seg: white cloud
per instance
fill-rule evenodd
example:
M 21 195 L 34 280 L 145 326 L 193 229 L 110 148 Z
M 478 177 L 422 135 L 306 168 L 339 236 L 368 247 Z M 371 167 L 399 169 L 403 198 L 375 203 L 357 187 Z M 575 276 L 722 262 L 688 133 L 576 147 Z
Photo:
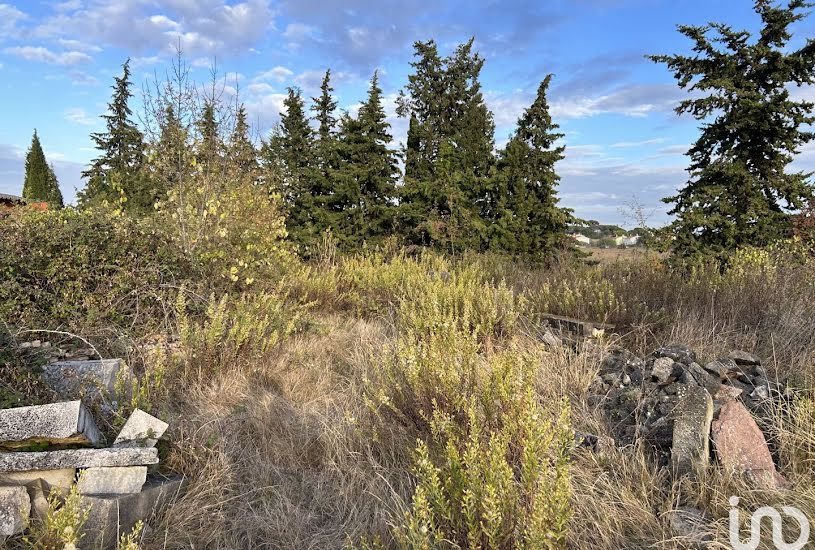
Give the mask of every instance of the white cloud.
M 651 145 L 655 145 L 660 144 L 665 142 L 665 138 L 655 138 L 651 139 L 634 142 L 620 142 L 609 145 L 614 148 L 639 148 Z
M 71 51 L 56 53 L 44 47 L 25 46 L 7 48 L 3 51 L 8 54 L 17 56 L 30 61 L 37 61 L 52 64 L 70 66 L 85 62 L 92 61 L 91 57 L 85 53 L 77 51 Z
M 312 38 L 316 35 L 316 28 L 312 26 L 300 23 L 289 23 L 282 35 L 289 40 L 294 41 L 301 41 Z
M 85 109 L 79 107 L 67 109 L 64 113 L 64 118 L 68 121 L 83 125 L 90 126 L 96 124 L 96 120 L 87 116 Z
M 253 79 L 257 82 L 268 80 L 272 80 L 281 83 L 287 80 L 293 76 L 295 72 L 285 67 L 277 66 L 269 70 L 260 73 Z
M 274 88 L 270 85 L 266 83 L 252 83 L 247 86 L 247 90 L 250 94 L 255 95 L 265 95 L 270 94 L 274 92 Z
M 658 85 L 634 85 L 622 87 L 610 93 L 594 97 L 580 97 L 560 98 L 551 102 L 551 109 L 553 117 L 563 119 L 586 118 L 604 114 L 617 114 L 632 117 L 644 117 L 651 113 L 668 111 L 674 107 L 684 93 L 675 86 L 668 84 Z
M 173 52 L 178 43 L 190 55 L 235 53 L 245 51 L 256 43 L 273 25 L 274 12 L 268 0 L 245 0 L 236 4 L 225 0 L 167 0 L 160 2 L 141 0 L 96 0 L 84 4 L 77 2 L 47 18 L 34 30 L 37 37 L 49 39 L 79 39 L 126 49 L 137 55 Z M 156 13 L 156 6 L 162 7 L 162 13 Z
M 17 26 L 19 22 L 27 18 L 26 14 L 14 7 L 8 4 L 0 3 L 0 42 L 5 38 L 12 38 L 17 36 L 18 32 Z
M 98 46 L 84 43 L 78 40 L 70 39 L 65 39 L 61 38 L 57 40 L 58 44 L 67 49 L 80 51 L 83 52 L 88 52 L 97 53 L 103 50 Z

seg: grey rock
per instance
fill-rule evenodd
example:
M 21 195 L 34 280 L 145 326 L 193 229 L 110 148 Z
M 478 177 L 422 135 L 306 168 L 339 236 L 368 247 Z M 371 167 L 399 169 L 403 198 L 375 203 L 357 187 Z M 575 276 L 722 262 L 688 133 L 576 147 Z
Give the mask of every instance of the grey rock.
M 673 377 L 674 365 L 675 361 L 673 359 L 666 357 L 659 357 L 655 359 L 651 372 L 651 379 L 661 385 L 669 383 Z
M 700 365 L 694 362 L 687 366 L 686 368 L 689 374 L 693 377 L 697 384 L 703 387 L 712 395 L 716 394 L 721 386 L 721 382 L 719 378 L 710 374 Z
M 674 537 L 685 539 L 685 541 L 698 545 L 703 545 L 714 540 L 707 523 L 701 511 L 696 508 L 690 507 L 680 507 L 675 510 L 670 511 L 665 515 L 670 529 Z
M 761 363 L 760 359 L 753 355 L 743 351 L 737 350 L 729 352 L 728 357 L 733 360 L 740 366 L 751 366 L 760 365 Z
M 0 453 L 0 471 L 9 472 L 18 472 L 34 470 L 51 470 L 55 469 L 147 465 L 158 463 L 157 448 L 121 448 L 119 449 L 84 449 L 38 452 L 22 452 Z
M 89 411 L 78 401 L 73 401 L 0 410 L 0 449 L 19 449 L 33 444 L 46 443 L 54 445 L 101 445 L 103 437 L 97 428 Z
M 126 447 L 153 447 L 166 431 L 168 427 L 168 424 L 137 408 L 130 416 L 114 442 L 113 447 L 117 448 Z
M 29 497 L 31 509 L 30 513 L 35 519 L 42 520 L 48 515 L 49 507 L 48 496 L 50 492 L 50 488 L 47 483 L 41 479 L 37 479 L 25 485 Z
M 679 399 L 676 407 L 672 414 L 674 421 L 671 455 L 674 472 L 676 476 L 693 475 L 707 467 L 710 451 L 709 438 L 713 412 L 713 404 L 711 396 L 705 388 L 697 386 L 682 386 L 678 392 Z
M 720 358 L 705 364 L 704 369 L 723 380 L 725 380 L 735 376 L 742 371 L 732 358 Z
M 762 385 L 761 386 L 757 386 L 753 392 L 749 396 L 755 400 L 764 400 L 768 399 L 770 395 L 770 391 L 768 386 Z
M 0 486 L 0 536 L 10 536 L 23 532 L 26 527 L 28 518 L 31 510 L 31 505 L 28 493 L 24 486 Z
M 38 470 L 15 472 L 4 472 L 0 473 L 0 484 L 7 485 L 28 485 L 33 482 L 38 480 L 42 480 L 50 487 L 69 488 L 74 483 L 76 472 L 76 468 L 63 468 L 65 469 L 47 470 Z
M 80 494 L 87 495 L 118 495 L 138 493 L 147 479 L 147 466 L 129 466 L 127 467 L 101 467 L 89 468 L 82 471 L 77 484 L 77 488 Z
M 122 359 L 107 359 L 105 360 L 79 361 L 60 361 L 43 366 L 43 377 L 63 398 L 74 398 L 83 395 L 96 396 L 102 391 L 111 395 L 115 393 L 115 384 L 121 370 L 122 376 L 129 377 L 129 372 Z
M 148 522 L 177 497 L 182 487 L 182 480 L 149 481 L 141 492 L 129 495 L 111 496 L 83 497 L 83 504 L 89 508 L 89 516 L 84 528 L 85 536 L 82 540 L 80 549 L 115 549 L 120 535 L 131 532 L 137 521 Z
M 670 358 L 677 362 L 685 364 L 689 364 L 697 360 L 695 352 L 686 346 L 678 344 L 671 344 L 673 345 L 663 347 L 656 350 L 653 354 L 654 357 L 665 357 Z

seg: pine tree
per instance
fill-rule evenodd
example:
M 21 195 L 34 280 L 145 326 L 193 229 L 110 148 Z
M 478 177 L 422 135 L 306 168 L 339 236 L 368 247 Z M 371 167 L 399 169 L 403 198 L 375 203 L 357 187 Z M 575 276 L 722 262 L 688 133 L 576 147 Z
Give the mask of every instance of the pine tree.
M 502 152 L 489 194 L 488 206 L 490 225 L 490 247 L 535 261 L 543 261 L 551 258 L 556 251 L 566 248 L 566 226 L 573 221 L 571 211 L 557 206 L 556 188 L 560 179 L 555 170 L 555 164 L 564 158 L 564 146 L 556 144 L 564 135 L 557 132 L 558 126 L 552 122 L 547 100 L 547 91 L 552 78 L 549 74 L 539 86 L 535 100 L 519 119 L 517 129 Z
M 198 136 L 196 151 L 196 157 L 199 168 L 206 176 L 219 172 L 222 166 L 222 162 L 224 145 L 220 133 L 220 124 L 217 118 L 215 100 L 207 99 L 204 103 L 200 117 L 195 124 Z
M 371 80 L 367 99 L 360 108 L 356 119 L 347 114 L 342 118 L 339 145 L 340 166 L 332 175 L 335 186 L 335 199 L 332 203 L 337 227 L 335 233 L 341 242 L 349 246 L 377 240 L 392 232 L 395 212 L 396 184 L 399 174 L 397 154 L 387 147 L 393 138 L 389 132 L 390 128 L 382 101 L 382 90 L 379 85 L 378 74 L 374 73 Z
M 323 218 L 322 212 L 315 208 L 315 191 L 313 187 L 314 148 L 312 131 L 304 110 L 304 103 L 299 89 L 289 88 L 287 97 L 284 102 L 285 112 L 281 117 L 281 123 L 275 130 L 267 147 L 264 148 L 268 163 L 276 164 L 282 171 L 281 190 L 285 201 L 287 218 L 287 229 L 292 239 L 300 248 L 303 254 L 307 254 L 329 222 Z
M 314 201 L 315 217 L 321 221 L 321 227 L 330 226 L 335 228 L 339 222 L 336 212 L 340 207 L 339 200 L 335 195 L 335 183 L 333 175 L 336 171 L 339 163 L 336 110 L 337 102 L 333 96 L 334 89 L 330 83 L 331 73 L 329 68 L 325 73 L 321 86 L 321 95 L 312 99 L 313 103 L 311 109 L 315 114 L 314 119 L 319 123 L 314 144 L 314 161 L 311 187 Z
M 158 196 L 158 192 L 144 170 L 145 159 L 143 137 L 142 133 L 131 119 L 132 113 L 128 103 L 131 96 L 130 59 L 123 64 L 123 73 L 121 77 L 114 77 L 113 96 L 108 106 L 108 113 L 102 116 L 106 122 L 106 131 L 90 135 L 101 154 L 82 175 L 87 179 L 86 188 L 79 193 L 79 204 L 84 207 L 106 201 L 120 205 L 132 212 L 143 212 L 151 210 Z
M 244 105 L 240 105 L 236 114 L 236 122 L 228 146 L 228 155 L 230 168 L 241 176 L 249 178 L 252 181 L 256 181 L 259 176 L 259 172 L 258 153 L 249 135 L 250 130 Z
M 700 136 L 689 151 L 691 179 L 677 195 L 663 200 L 674 205 L 670 213 L 677 216 L 665 233 L 667 245 L 681 258 L 697 259 L 706 255 L 724 259 L 730 251 L 745 245 L 763 246 L 785 237 L 791 226 L 790 210 L 799 210 L 814 198 L 807 172 L 786 173 L 786 169 L 799 147 L 813 139 L 814 133 L 800 129 L 815 122 L 812 102 L 791 100 L 788 88 L 792 85 L 812 84 L 815 80 L 815 41 L 809 40 L 801 49 L 789 50 L 790 25 L 804 18 L 808 4 L 803 0 L 792 0 L 783 8 L 768 0 L 757 0 L 754 7 L 763 24 L 758 37 L 717 22 L 702 26 L 678 26 L 679 31 L 694 42 L 694 56 L 674 55 L 654 55 L 650 59 L 667 65 L 683 88 L 693 92 L 694 97 L 681 102 L 676 110 L 678 114 L 689 113 L 702 123 Z

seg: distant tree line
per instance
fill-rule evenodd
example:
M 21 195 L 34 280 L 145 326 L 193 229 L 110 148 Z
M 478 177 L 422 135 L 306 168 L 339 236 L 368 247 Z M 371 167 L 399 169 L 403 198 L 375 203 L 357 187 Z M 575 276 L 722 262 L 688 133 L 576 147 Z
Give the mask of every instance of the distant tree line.
M 473 50 L 473 39 L 457 47 L 449 56 L 441 56 L 435 41 L 416 42 L 412 71 L 398 97 L 397 114 L 408 121 L 407 143 L 395 150 L 377 73 L 371 77 L 367 97 L 355 114 L 339 110 L 328 69 L 318 95 L 307 105 L 299 89 L 289 88 L 281 121 L 256 148 L 242 103 L 226 105 L 215 83 L 203 94 L 191 83 L 180 53 L 166 82 L 156 82 L 145 98 L 145 115 L 138 125 L 128 104 L 132 96 L 129 61 L 115 80 L 104 131 L 91 135 L 100 155 L 83 174 L 88 183 L 79 196 L 80 208 L 106 202 L 136 215 L 151 212 L 171 194 L 186 205 L 185 185 L 197 181 L 197 197 L 215 182 L 249 181 L 260 192 L 279 197 L 285 214 L 287 233 L 302 254 L 309 255 L 327 232 L 346 250 L 394 237 L 408 245 L 436 247 L 456 254 L 465 250 L 497 251 L 540 262 L 569 247 L 568 228 L 578 223 L 569 209 L 558 206 L 556 165 L 564 156 L 563 136 L 552 119 L 547 99 L 551 75 L 544 78 L 531 105 L 523 112 L 506 146 L 495 148 L 493 115 L 486 106 L 479 79 L 485 60 Z M 764 25 L 757 37 L 715 22 L 702 27 L 680 26 L 679 31 L 694 41 L 694 55 L 657 55 L 650 58 L 671 68 L 680 86 L 694 93 L 675 109 L 701 120 L 700 137 L 689 151 L 691 180 L 676 195 L 663 200 L 673 205 L 674 221 L 656 236 L 678 259 L 726 258 L 727 254 L 744 245 L 764 246 L 790 235 L 793 213 L 806 208 L 813 199 L 812 174 L 787 171 L 795 153 L 813 138 L 813 102 L 792 99 L 789 86 L 815 83 L 815 40 L 793 51 L 789 26 L 805 17 L 808 4 L 801 0 L 778 6 L 770 0 L 756 0 L 754 7 Z M 27 160 L 26 195 L 61 204 L 53 171 L 45 163 L 36 133 Z M 208 197 L 197 207 L 206 216 Z

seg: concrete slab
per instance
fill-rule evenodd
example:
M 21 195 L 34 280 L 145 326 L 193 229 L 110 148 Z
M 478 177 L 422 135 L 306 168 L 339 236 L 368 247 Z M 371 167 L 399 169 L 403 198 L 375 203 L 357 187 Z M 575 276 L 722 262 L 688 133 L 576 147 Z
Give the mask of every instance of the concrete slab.
M 706 468 L 708 464 L 710 451 L 709 440 L 713 411 L 713 404 L 711 396 L 705 388 L 693 385 L 683 385 L 679 387 L 677 395 L 679 400 L 675 409 L 672 414 L 674 422 L 671 454 L 674 472 L 677 477 L 688 475 L 695 475 Z
M 76 468 L 63 468 L 65 469 L 47 470 L 42 470 L 15 472 L 6 472 L 0 473 L 0 484 L 7 485 L 27 485 L 36 480 L 42 480 L 50 487 L 69 488 L 75 482 Z
M 9 536 L 24 532 L 31 509 L 30 499 L 27 491 L 24 486 L 0 486 L 0 536 Z
M 134 447 L 151 447 L 155 446 L 158 440 L 167 430 L 168 424 L 137 408 L 130 416 L 113 444 L 113 448 Z
M 115 386 L 118 375 L 121 369 L 124 375 L 129 375 L 126 365 L 121 359 L 107 359 L 103 360 L 77 361 L 60 361 L 43 366 L 43 377 L 63 398 L 76 398 L 84 394 L 90 396 L 98 395 L 101 390 L 111 395 L 115 393 Z
M 132 448 L 108 449 L 85 449 L 39 452 L 26 452 L 0 453 L 0 472 L 20 472 L 34 470 L 48 470 L 68 468 L 81 468 L 149 465 L 158 463 L 158 453 L 156 448 Z
M 90 508 L 89 516 L 84 528 L 85 534 L 80 545 L 80 549 L 91 549 L 114 550 L 121 534 L 131 532 L 136 523 L 140 520 L 147 523 L 177 497 L 182 487 L 182 479 L 173 479 L 169 480 L 149 480 L 140 493 L 118 496 L 83 497 L 83 504 Z
M 19 449 L 39 444 L 56 445 L 101 445 L 104 437 L 96 426 L 91 414 L 79 401 L 80 400 L 0 410 L 0 449 Z
M 77 488 L 80 494 L 87 495 L 120 495 L 131 494 L 140 492 L 147 476 L 147 466 L 130 466 L 128 467 L 101 467 L 89 468 L 82 471 L 77 484 Z

